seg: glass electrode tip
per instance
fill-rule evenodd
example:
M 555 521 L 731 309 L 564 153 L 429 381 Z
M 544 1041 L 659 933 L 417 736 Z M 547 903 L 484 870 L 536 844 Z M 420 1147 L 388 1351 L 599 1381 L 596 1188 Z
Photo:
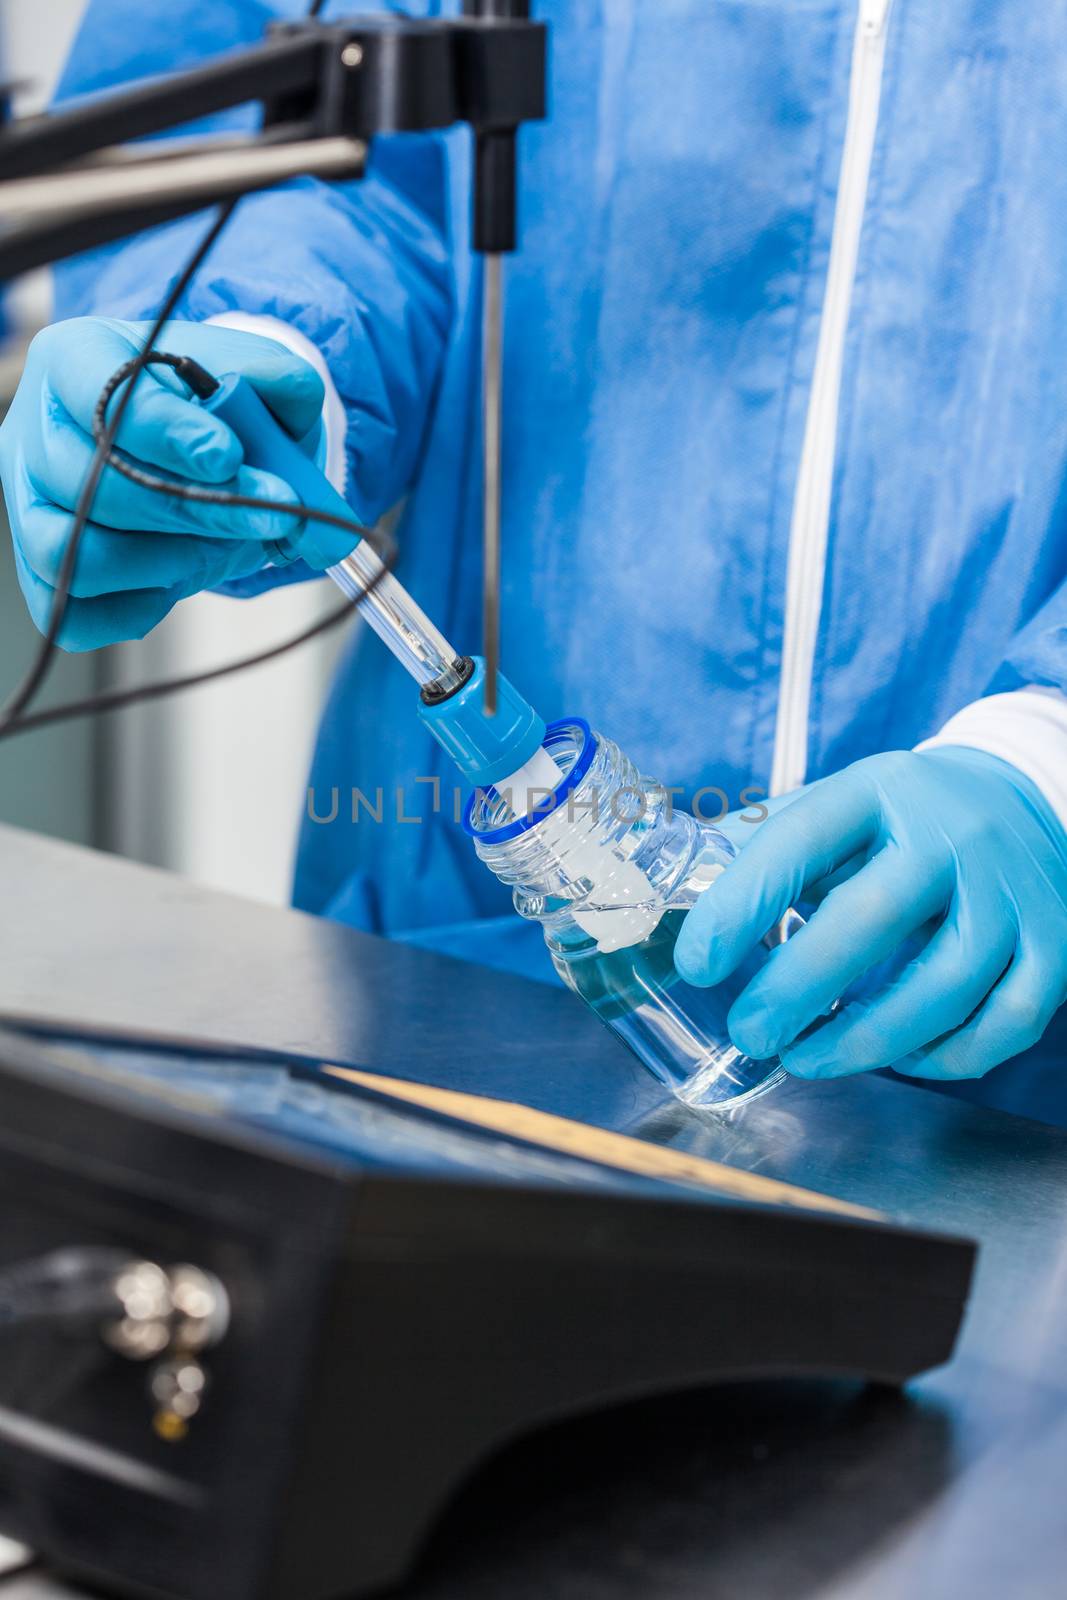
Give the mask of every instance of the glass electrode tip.
M 324 569 L 345 594 L 360 603 L 360 613 L 422 690 L 432 685 L 432 694 L 420 697 L 419 714 L 431 735 L 446 749 L 469 782 L 478 787 L 512 785 L 521 812 L 527 791 L 553 786 L 560 773 L 541 749 L 546 723 L 505 677 L 496 673 L 493 710 L 487 707 L 486 664 L 482 657 L 466 658 L 456 651 L 364 539 L 351 546 L 351 535 L 308 522 L 299 536 L 299 549 L 279 550 L 279 560 L 300 558 Z M 302 504 L 350 520 L 353 510 L 314 463 L 278 423 L 252 386 L 244 379 L 231 374 L 224 377 L 204 405 L 228 423 L 243 444 L 246 464 L 272 471 L 290 483 Z
M 293 560 L 298 553 L 309 565 L 323 569 L 348 597 L 359 602 L 361 615 L 420 686 L 437 681 L 450 686 L 460 656 L 393 574 L 385 570 L 381 559 L 365 539 L 352 546 L 352 536 L 330 527 L 308 523 L 299 535 L 299 550 L 279 549 L 278 560 Z M 226 374 L 203 404 L 227 423 L 241 441 L 247 465 L 270 471 L 290 484 L 302 504 L 350 520 L 354 511 L 317 466 L 276 420 L 251 384 L 238 374 Z

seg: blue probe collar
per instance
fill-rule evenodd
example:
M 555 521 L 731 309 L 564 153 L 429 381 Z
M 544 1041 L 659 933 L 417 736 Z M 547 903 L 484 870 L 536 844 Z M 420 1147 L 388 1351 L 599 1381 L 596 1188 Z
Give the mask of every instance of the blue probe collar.
M 493 786 L 474 790 L 467 799 L 462 824 L 467 833 L 482 844 L 492 845 L 504 843 L 514 839 L 536 826 L 557 809 L 580 784 L 590 769 L 597 747 L 597 740 L 584 718 L 569 717 L 548 724 L 541 747 L 551 753 L 550 747 L 554 737 L 575 732 L 581 734 L 582 746 L 572 766 L 548 796 L 536 806 L 533 812 L 495 829 L 484 831 L 474 825 L 474 814 L 482 801 L 496 799 L 499 791 Z
M 530 760 L 541 747 L 547 731 L 545 723 L 503 674 L 497 674 L 497 705 L 494 715 L 485 712 L 485 661 L 475 655 L 473 675 L 443 700 L 427 701 L 420 696 L 419 717 L 435 739 L 452 757 L 467 781 L 483 789 L 504 780 Z

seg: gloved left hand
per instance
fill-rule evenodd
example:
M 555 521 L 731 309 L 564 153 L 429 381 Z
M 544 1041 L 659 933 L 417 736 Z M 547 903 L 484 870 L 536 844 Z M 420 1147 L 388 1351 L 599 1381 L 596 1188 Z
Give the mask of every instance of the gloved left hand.
M 304 524 L 286 511 L 240 509 L 152 491 L 132 483 L 109 466 L 103 473 L 84 534 L 58 643 L 66 650 L 85 650 L 142 636 L 187 595 L 262 571 L 280 542 L 295 543 Z M 0 473 L 11 527 L 17 576 L 33 620 L 42 632 L 48 625 L 76 505 L 96 447 L 90 431 L 100 391 L 113 373 L 139 351 L 151 326 L 100 316 L 61 321 L 41 331 L 31 344 L 18 390 L 0 429 Z M 143 374 L 131 398 L 118 435 L 119 446 L 149 471 L 185 485 L 292 505 L 297 499 L 292 487 L 275 474 L 245 466 L 241 442 L 224 422 L 199 406 L 169 368 L 153 365 Z M 241 373 L 284 426 L 312 456 L 319 438 L 324 385 L 312 366 L 272 339 L 215 325 L 176 321 L 163 328 L 156 347 L 177 355 L 190 355 L 213 374 Z
M 1037 1042 L 1067 994 L 1067 833 L 1037 788 L 1011 765 L 981 751 L 948 747 L 873 756 L 813 785 L 758 826 L 744 849 L 690 910 L 676 944 L 675 966 L 687 982 L 708 987 L 727 978 L 791 904 L 824 895 L 806 927 L 773 953 L 731 1007 L 728 1023 L 734 1045 L 756 1059 L 779 1055 L 790 1073 L 807 1078 L 836 1076 L 891 1065 L 913 1076 L 944 1079 L 977 1077 Z M 805 1039 L 798 1038 L 868 969 L 886 960 L 916 934 L 923 942 L 919 954 L 878 994 L 846 1005 Z

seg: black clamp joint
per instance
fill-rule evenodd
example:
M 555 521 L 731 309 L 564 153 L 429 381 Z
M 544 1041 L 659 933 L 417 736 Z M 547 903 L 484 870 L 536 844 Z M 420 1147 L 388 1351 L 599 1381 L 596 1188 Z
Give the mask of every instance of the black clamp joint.
M 423 132 L 467 122 L 475 136 L 475 168 L 471 242 L 479 252 L 512 251 L 516 243 L 516 133 L 520 124 L 546 116 L 546 25 L 530 21 L 525 0 L 465 0 L 463 17 L 455 19 L 417 19 L 388 14 L 327 24 L 305 21 L 274 24 L 271 39 L 304 45 L 318 57 L 306 88 L 273 97 L 265 106 L 264 127 L 308 126 L 320 137 L 340 136 L 368 141 L 380 133 Z

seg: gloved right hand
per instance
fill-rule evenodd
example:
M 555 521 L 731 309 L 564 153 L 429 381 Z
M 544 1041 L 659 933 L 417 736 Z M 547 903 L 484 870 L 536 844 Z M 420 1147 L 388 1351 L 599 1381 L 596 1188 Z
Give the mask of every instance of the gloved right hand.
M 260 570 L 271 559 L 273 542 L 298 536 L 302 524 L 291 515 L 185 501 L 140 487 L 108 467 L 103 474 L 83 540 L 59 643 L 66 650 L 84 650 L 144 636 L 181 598 Z M 46 628 L 80 489 L 93 455 L 92 416 L 106 381 L 141 348 L 151 326 L 92 316 L 58 323 L 40 332 L 31 344 L 20 385 L 0 431 L 0 472 L 12 531 L 18 580 L 37 628 Z M 241 445 L 231 429 L 192 400 L 180 379 L 168 367 L 153 365 L 141 375 L 121 425 L 117 444 L 148 469 L 233 493 L 293 504 L 293 489 L 273 474 L 243 466 Z M 205 324 L 170 322 L 156 340 L 156 349 L 193 357 L 210 373 L 241 372 L 284 426 L 313 454 L 323 405 L 323 381 L 309 364 L 276 342 L 255 334 Z

